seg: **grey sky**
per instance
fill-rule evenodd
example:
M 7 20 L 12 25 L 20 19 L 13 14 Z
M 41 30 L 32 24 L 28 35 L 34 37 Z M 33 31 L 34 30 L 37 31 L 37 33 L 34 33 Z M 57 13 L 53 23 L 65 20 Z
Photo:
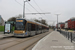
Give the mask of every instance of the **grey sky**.
M 47 20 L 49 24 L 52 24 L 52 19 L 53 21 L 57 20 L 57 18 L 55 14 L 62 14 L 60 15 L 59 16 L 59 22 L 63 22 L 71 18 L 71 17 L 75 17 L 75 5 L 74 7 L 75 3 L 75 0 L 31 0 L 29 3 L 33 5 L 40 13 L 41 11 L 40 10 L 35 3 L 36 2 L 42 10 L 44 12 L 50 12 L 52 13 L 48 15 L 46 14 L 47 15 L 42 15 L 43 17 L 42 18 Z M 0 15 L 2 15 L 3 19 L 6 20 L 7 20 L 11 17 L 15 16 L 19 14 L 22 14 L 23 10 L 23 6 L 22 6 L 19 4 L 14 0 L 0 0 Z M 27 2 L 26 5 L 26 13 L 28 12 L 32 13 L 30 12 L 36 12 Z M 26 18 L 30 19 L 31 18 L 35 18 L 40 19 L 38 18 L 42 16 L 40 15 L 26 15 Z M 17 0 L 17 1 L 23 5 L 23 0 Z M 34 3 L 34 1 L 35 1 L 35 2 Z M 29 10 L 28 11 L 28 9 L 29 9 Z

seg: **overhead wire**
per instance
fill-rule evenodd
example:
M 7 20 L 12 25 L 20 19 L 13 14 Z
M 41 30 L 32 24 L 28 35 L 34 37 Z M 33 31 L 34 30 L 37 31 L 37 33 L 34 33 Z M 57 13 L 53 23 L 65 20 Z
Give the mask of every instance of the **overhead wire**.
M 16 0 L 15 0 L 19 5 L 24 6 Z M 27 10 L 31 12 L 27 7 L 26 8 Z
M 19 5 L 24 6 L 16 0 L 15 0 Z
M 36 0 L 33 0 L 34 2 L 38 7 L 42 12 L 42 10 L 41 9 L 35 1 Z
M 36 10 L 36 12 L 38 12 L 39 13 L 36 8 L 35 8 L 28 2 L 27 2 L 30 6 Z M 40 15 L 43 17 L 41 14 Z
M 36 0 L 33 0 L 34 2 L 38 7 L 41 11 L 42 12 L 43 12 L 41 8 L 39 6 L 35 1 Z M 45 13 L 44 15 L 46 16 Z
M 15 0 L 19 5 L 24 6 L 16 0 Z M 27 10 L 31 12 L 27 7 L 26 8 Z M 37 15 L 36 14 L 36 16 L 37 16 Z

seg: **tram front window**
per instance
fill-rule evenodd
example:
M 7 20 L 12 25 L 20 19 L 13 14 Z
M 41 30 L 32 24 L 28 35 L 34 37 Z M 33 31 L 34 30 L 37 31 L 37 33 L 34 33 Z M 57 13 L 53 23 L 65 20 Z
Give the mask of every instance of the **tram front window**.
M 16 30 L 24 30 L 25 28 L 25 24 L 24 26 L 23 22 L 16 22 L 15 29 Z

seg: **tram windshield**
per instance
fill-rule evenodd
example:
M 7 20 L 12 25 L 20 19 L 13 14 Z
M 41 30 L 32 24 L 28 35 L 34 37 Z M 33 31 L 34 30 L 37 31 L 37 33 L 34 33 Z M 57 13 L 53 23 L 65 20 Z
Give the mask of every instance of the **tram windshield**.
M 25 30 L 25 26 L 26 22 L 16 22 L 15 29 L 16 30 Z

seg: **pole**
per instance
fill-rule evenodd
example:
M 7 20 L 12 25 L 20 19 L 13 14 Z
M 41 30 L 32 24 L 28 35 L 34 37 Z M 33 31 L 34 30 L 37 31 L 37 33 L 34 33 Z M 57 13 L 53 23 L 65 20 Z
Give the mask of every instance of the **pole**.
M 58 29 L 58 13 L 57 15 L 57 31 Z
M 69 39 L 69 31 L 68 33 L 68 41 Z
M 25 2 L 24 0 L 23 11 L 23 19 L 25 16 Z
M 72 31 L 71 33 L 71 43 L 72 41 Z
M 57 31 L 58 29 L 58 15 L 59 15 L 61 14 L 56 14 L 57 16 Z
M 23 18 L 25 18 L 25 2 L 31 1 L 29 0 L 25 0 L 27 1 L 24 1 L 23 10 Z

